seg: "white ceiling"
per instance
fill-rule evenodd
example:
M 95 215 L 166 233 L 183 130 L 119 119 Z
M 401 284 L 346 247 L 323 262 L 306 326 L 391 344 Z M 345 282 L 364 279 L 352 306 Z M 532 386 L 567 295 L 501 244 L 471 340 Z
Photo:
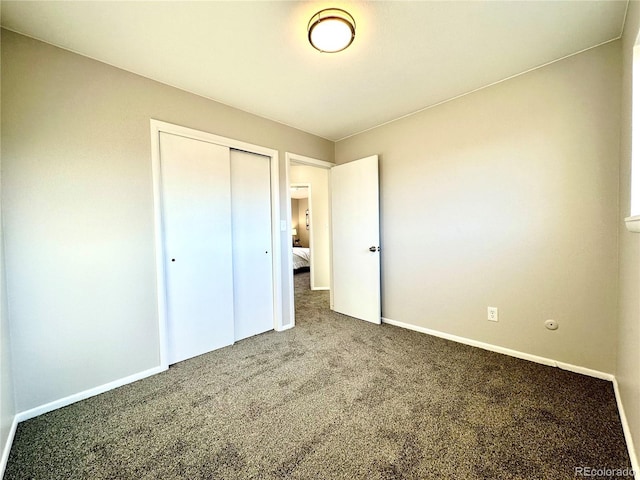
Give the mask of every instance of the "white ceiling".
M 335 141 L 589 48 L 620 37 L 628 1 L 533 1 L 317 1 L 200 2 L 2 1 L 2 25 L 7 28 L 139 74 Z M 356 38 L 350 49 L 334 54 L 319 53 L 307 43 L 307 22 L 316 11 L 329 6 L 346 8 L 356 19 Z

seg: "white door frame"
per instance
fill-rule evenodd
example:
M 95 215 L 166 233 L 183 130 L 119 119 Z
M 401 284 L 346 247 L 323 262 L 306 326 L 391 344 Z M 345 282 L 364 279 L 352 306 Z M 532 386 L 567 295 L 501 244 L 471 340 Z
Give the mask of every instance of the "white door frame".
M 231 148 L 266 156 L 270 158 L 271 203 L 272 270 L 273 280 L 274 330 L 279 331 L 283 330 L 282 300 L 281 302 L 282 282 L 280 251 L 281 246 L 280 217 L 279 192 L 279 155 L 277 150 L 272 149 L 161 121 L 152 119 L 150 121 L 154 208 L 154 237 L 156 272 L 156 284 L 158 308 L 159 342 L 160 366 L 168 369 L 167 303 L 166 292 L 165 251 L 164 244 L 161 203 L 160 136 L 161 132 L 172 134 L 225 146 Z M 291 208 L 289 204 L 289 219 Z
M 329 170 L 336 165 L 334 163 L 285 151 L 285 172 L 286 194 L 286 211 L 288 228 L 287 233 L 291 232 L 291 204 L 290 179 L 290 163 L 294 162 L 305 165 L 322 168 Z M 292 243 L 290 240 L 288 250 L 288 275 L 289 297 L 289 307 L 290 305 L 288 329 L 295 326 L 295 298 L 293 274 Z M 329 260 L 331 263 L 331 248 L 330 244 L 330 256 Z M 313 227 L 313 222 L 311 222 L 311 229 Z M 332 288 L 329 294 L 332 295 Z M 330 188 L 330 179 L 329 181 L 329 190 Z M 313 255 L 313 249 L 310 254 Z M 331 239 L 331 232 L 329 232 L 330 237 Z M 311 230 L 310 228 L 310 238 L 311 236 Z

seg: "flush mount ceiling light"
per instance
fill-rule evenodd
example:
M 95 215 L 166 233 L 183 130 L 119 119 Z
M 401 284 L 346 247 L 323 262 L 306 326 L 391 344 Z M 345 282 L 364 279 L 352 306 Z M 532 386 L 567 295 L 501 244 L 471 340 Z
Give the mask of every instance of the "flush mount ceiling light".
M 308 26 L 308 37 L 309 41 L 313 47 L 322 52 L 333 53 L 341 51 L 347 48 L 353 42 L 355 35 L 355 20 L 349 13 L 341 9 L 335 8 L 330 8 L 319 11 L 311 17 Z

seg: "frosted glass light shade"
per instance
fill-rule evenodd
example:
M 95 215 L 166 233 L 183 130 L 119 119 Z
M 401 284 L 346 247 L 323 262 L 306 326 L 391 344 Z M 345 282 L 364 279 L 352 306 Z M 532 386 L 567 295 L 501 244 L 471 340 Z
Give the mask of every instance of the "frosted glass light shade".
M 308 35 L 309 41 L 313 47 L 322 52 L 333 53 L 341 51 L 347 48 L 353 41 L 355 37 L 355 21 L 349 13 L 343 10 L 335 8 L 321 10 L 310 19 L 308 26 Z

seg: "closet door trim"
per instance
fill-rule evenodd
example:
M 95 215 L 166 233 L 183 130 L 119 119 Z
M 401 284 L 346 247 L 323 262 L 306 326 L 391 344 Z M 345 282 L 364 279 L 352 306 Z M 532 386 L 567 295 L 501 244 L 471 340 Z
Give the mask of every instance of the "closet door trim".
M 158 313 L 158 321 L 159 363 L 161 368 L 168 368 L 168 337 L 167 332 L 168 318 L 167 311 L 165 257 L 161 202 L 160 136 L 161 132 L 195 139 L 235 149 L 266 156 L 270 158 L 271 204 L 272 267 L 273 283 L 273 306 L 274 330 L 279 331 L 283 330 L 282 299 L 282 269 L 280 252 L 281 244 L 279 190 L 279 159 L 277 150 L 272 149 L 169 123 L 157 120 L 150 119 L 154 219 L 154 238 L 156 273 L 156 282 Z

